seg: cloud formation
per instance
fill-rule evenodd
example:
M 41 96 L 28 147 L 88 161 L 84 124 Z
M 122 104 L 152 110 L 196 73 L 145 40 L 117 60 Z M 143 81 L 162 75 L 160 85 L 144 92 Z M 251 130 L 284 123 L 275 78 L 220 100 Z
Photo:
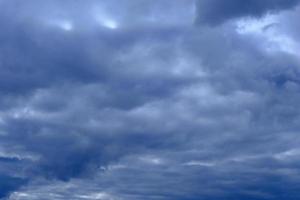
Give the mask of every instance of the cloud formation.
M 238 18 L 243 17 L 251 17 L 258 18 L 263 16 L 269 13 L 275 13 L 284 10 L 290 9 L 298 5 L 300 1 L 298 0 L 263 0 L 265 1 L 257 0 L 244 0 L 246 1 L 236 0 L 221 1 L 219 0 L 197 0 L 197 18 L 196 23 L 214 25 L 218 25 L 229 20 Z
M 242 6 L 241 1 L 229 1 L 226 5 L 221 1 L 142 0 L 84 1 L 13 1 L 0 1 L 0 23 L 5 29 L 0 34 L 0 198 L 11 200 L 59 199 L 147 200 L 162 199 L 167 200 L 200 199 L 291 200 L 299 198 L 299 119 L 299 63 L 299 36 L 296 28 L 298 12 L 297 1 L 250 1 Z

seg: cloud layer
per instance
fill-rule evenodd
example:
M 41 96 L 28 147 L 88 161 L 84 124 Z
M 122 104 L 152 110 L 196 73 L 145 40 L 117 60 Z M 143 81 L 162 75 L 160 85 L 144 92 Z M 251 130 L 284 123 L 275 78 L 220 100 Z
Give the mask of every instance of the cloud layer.
M 299 35 L 296 27 L 299 14 L 298 1 L 253 1 L 219 1 L 143 0 L 83 1 L 13 1 L 0 1 L 0 23 L 3 28 L 0 37 L 0 199 L 17 200 L 53 199 L 152 200 L 156 199 L 173 200 L 209 200 L 214 199 L 277 200 L 281 199 L 292 200 L 299 198 L 299 119 L 300 82 Z
M 264 16 L 265 14 L 277 12 L 284 10 L 290 9 L 298 5 L 299 0 L 263 0 L 265 1 L 257 0 L 244 0 L 246 1 L 236 0 L 221 1 L 219 0 L 197 0 L 197 23 L 215 25 L 217 25 L 229 20 L 242 17 L 254 17 L 258 18 Z

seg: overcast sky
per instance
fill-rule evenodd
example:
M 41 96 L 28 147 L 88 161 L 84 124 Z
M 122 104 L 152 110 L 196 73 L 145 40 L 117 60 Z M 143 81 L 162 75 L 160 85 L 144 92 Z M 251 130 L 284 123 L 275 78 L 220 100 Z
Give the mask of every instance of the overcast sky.
M 0 199 L 11 200 L 261 200 L 300 200 L 300 0 L 0 0 Z

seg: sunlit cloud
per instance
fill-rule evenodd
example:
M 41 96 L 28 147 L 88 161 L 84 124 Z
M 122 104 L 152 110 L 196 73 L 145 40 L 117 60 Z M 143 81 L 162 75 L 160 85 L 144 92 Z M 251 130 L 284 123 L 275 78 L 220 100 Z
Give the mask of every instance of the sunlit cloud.
M 112 29 L 117 29 L 118 27 L 117 21 L 116 23 L 114 20 L 109 19 L 105 19 L 104 21 L 103 19 L 102 25 L 107 28 Z
M 101 26 L 105 28 L 113 30 L 119 28 L 119 23 L 112 17 L 108 14 L 106 12 L 102 11 L 101 12 L 97 10 L 97 12 L 95 11 L 96 14 L 94 14 L 94 21 L 95 19 L 97 23 Z M 102 14 L 99 14 L 100 13 Z
M 278 51 L 283 51 L 288 53 L 297 55 L 300 49 L 299 44 L 291 37 L 282 31 L 281 30 L 281 26 L 279 21 L 279 17 L 275 15 L 268 15 L 261 19 L 256 19 L 250 18 L 242 19 L 237 21 L 237 27 L 236 31 L 242 35 L 252 35 L 260 37 L 264 41 L 263 43 L 267 51 L 271 52 Z
M 60 20 L 52 20 L 49 22 L 48 23 L 49 25 L 59 28 L 64 31 L 68 32 L 73 30 L 74 28 L 74 26 L 72 22 L 68 20 L 63 20 L 64 19 Z

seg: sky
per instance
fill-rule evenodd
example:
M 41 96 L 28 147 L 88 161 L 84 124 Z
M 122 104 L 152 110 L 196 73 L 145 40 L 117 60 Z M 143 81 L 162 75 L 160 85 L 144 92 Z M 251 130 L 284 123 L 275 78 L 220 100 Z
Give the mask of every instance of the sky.
M 0 0 L 0 199 L 7 200 L 229 200 L 300 200 L 300 23 L 300 0 L 42 0 Z

